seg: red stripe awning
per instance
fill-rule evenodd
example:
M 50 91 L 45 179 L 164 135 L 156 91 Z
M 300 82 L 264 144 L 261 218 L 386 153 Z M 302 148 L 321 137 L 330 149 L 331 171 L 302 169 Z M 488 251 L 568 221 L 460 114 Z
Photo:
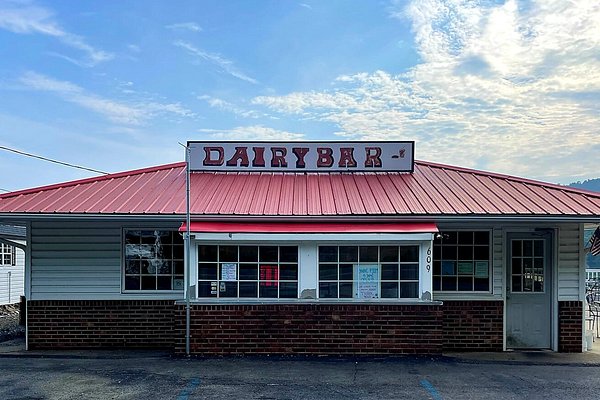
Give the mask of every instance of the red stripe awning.
M 256 222 L 191 222 L 191 232 L 220 233 L 434 233 L 439 231 L 435 223 L 427 222 L 395 223 L 313 223 L 291 222 L 276 222 L 272 223 Z M 188 229 L 184 222 L 178 231 L 184 232 Z

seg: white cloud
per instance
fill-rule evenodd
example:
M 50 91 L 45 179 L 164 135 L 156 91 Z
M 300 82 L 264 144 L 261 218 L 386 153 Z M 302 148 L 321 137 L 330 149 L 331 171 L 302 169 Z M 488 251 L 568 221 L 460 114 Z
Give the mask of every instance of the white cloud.
M 200 129 L 199 132 L 208 134 L 212 139 L 219 140 L 229 140 L 233 141 L 254 140 L 290 141 L 301 140 L 305 138 L 304 134 L 285 131 L 259 125 L 255 125 L 251 126 L 241 126 L 226 130 L 214 129 Z
M 201 26 L 194 22 L 182 22 L 180 23 L 176 23 L 165 26 L 165 28 L 176 31 L 185 31 L 185 30 L 193 32 L 198 32 L 202 31 L 202 30 Z
M 268 116 L 266 114 L 258 112 L 254 110 L 249 110 L 222 99 L 213 97 L 208 95 L 198 96 L 198 99 L 204 101 L 210 105 L 208 106 L 215 108 L 246 118 L 256 118 Z
M 405 6 L 399 1 L 391 15 L 402 22 L 410 21 L 421 62 L 405 73 L 396 76 L 383 71 L 339 76 L 331 90 L 316 92 L 300 92 L 279 96 L 261 96 L 253 99 L 253 104 L 302 118 L 332 123 L 339 128 L 338 134 L 347 138 L 388 140 L 395 139 L 415 139 L 419 158 L 471 167 L 494 170 L 553 181 L 567 181 L 575 177 L 597 176 L 597 155 L 600 150 L 599 132 L 600 110 L 600 2 L 584 0 L 572 3 L 542 0 L 532 2 L 525 8 L 513 0 L 500 4 L 479 4 L 464 0 L 416 0 Z
M 86 59 L 81 61 L 65 56 L 62 57 L 67 60 L 83 66 L 93 66 L 99 63 L 112 59 L 114 55 L 108 52 L 94 48 L 85 41 L 81 36 L 70 33 L 64 30 L 59 23 L 55 21 L 52 11 L 28 1 L 21 1 L 5 0 L 0 2 L 0 28 L 19 34 L 40 34 L 57 38 L 64 44 L 70 47 L 81 51 L 86 54 Z
M 216 66 L 222 71 L 232 76 L 241 80 L 256 84 L 259 82 L 240 71 L 234 66 L 232 61 L 222 57 L 221 55 L 207 52 L 196 47 L 189 43 L 181 41 L 177 41 L 173 45 L 184 49 L 192 55 L 200 58 L 203 60 L 207 61 Z
M 108 99 L 86 91 L 81 87 L 70 82 L 57 80 L 35 72 L 27 72 L 20 77 L 20 82 L 27 87 L 34 90 L 45 91 L 54 93 L 59 96 L 64 100 L 78 105 L 103 116 L 116 123 L 128 125 L 141 125 L 148 120 L 162 114 L 170 114 L 182 117 L 192 117 L 194 114 L 178 103 L 169 103 L 165 104 L 151 101 L 146 102 L 130 103 Z

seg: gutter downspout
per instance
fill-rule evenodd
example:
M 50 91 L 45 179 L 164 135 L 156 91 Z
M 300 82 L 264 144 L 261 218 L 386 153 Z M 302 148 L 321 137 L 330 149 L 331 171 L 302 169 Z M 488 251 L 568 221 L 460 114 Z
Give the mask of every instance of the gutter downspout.
M 186 355 L 190 357 L 190 320 L 191 316 L 190 303 L 190 280 L 191 282 L 190 253 L 191 244 L 190 231 L 190 170 L 189 156 L 190 151 L 188 146 L 186 144 L 186 158 L 185 156 L 186 164 L 186 224 L 187 228 L 185 234 L 185 238 L 186 252 L 185 256 L 186 264 L 185 272 L 186 280 Z

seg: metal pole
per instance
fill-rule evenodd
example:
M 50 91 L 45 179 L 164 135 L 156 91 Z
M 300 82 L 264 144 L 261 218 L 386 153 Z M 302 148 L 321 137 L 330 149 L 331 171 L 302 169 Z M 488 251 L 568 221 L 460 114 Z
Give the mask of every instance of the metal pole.
M 191 244 L 190 229 L 191 231 L 190 220 L 190 178 L 189 147 L 186 146 L 186 200 L 186 230 L 185 234 L 186 254 L 186 267 L 185 276 L 187 277 L 186 282 L 186 355 L 190 356 L 190 320 L 191 316 L 190 303 L 191 269 L 190 264 Z

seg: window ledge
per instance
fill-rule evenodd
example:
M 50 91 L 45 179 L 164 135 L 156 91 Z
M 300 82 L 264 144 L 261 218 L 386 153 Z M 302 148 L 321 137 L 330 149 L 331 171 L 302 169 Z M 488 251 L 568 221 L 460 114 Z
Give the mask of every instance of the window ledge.
M 365 300 L 349 299 L 255 299 L 194 299 L 189 302 L 195 305 L 199 304 L 206 305 L 250 305 L 303 304 L 315 304 L 334 305 L 338 304 L 357 305 L 420 305 L 433 306 L 442 305 L 443 301 L 435 300 L 403 299 L 396 300 L 388 299 Z M 186 304 L 186 300 L 178 300 L 175 304 Z

